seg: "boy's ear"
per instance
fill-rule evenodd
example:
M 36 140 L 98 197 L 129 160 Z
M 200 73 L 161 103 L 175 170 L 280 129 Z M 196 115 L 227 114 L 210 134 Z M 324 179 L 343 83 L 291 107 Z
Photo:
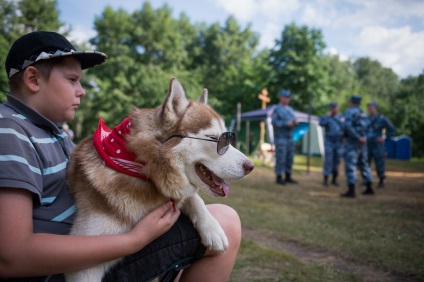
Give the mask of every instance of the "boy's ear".
M 31 91 L 33 92 L 37 92 L 39 89 L 39 82 L 40 74 L 37 68 L 33 67 L 34 66 L 29 66 L 24 70 L 23 77 L 23 82 L 26 87 Z

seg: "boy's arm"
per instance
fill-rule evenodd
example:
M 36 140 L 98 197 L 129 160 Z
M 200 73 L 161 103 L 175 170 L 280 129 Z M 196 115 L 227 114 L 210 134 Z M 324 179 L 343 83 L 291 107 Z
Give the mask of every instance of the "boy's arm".
M 32 193 L 26 190 L 0 187 L 0 278 L 13 277 L 38 276 L 74 271 L 128 255 L 139 250 L 164 233 L 174 224 L 180 213 L 178 209 L 174 211 L 171 200 L 146 216 L 128 233 L 112 235 L 83 236 L 60 235 L 40 233 L 33 233 L 32 210 Z

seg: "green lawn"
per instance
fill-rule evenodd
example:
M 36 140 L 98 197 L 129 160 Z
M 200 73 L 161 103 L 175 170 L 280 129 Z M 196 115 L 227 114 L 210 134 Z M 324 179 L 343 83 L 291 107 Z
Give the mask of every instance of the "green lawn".
M 342 199 L 338 195 L 346 189 L 345 180 L 342 174 L 339 187 L 323 187 L 320 170 L 321 158 L 311 158 L 311 170 L 309 174 L 305 173 L 306 158 L 296 156 L 294 178 L 299 181 L 299 185 L 278 186 L 274 184 L 275 178 L 272 168 L 256 163 L 256 167 L 252 174 L 241 180 L 232 183 L 230 196 L 224 199 L 214 199 L 203 197 L 207 203 L 220 202 L 234 207 L 240 215 L 244 229 L 242 246 L 230 281 L 424 281 L 424 162 L 388 161 L 387 166 L 391 172 L 406 172 L 399 176 L 389 176 L 385 189 L 378 189 L 375 196 L 364 196 L 360 194 L 363 187 L 357 187 L 357 199 Z

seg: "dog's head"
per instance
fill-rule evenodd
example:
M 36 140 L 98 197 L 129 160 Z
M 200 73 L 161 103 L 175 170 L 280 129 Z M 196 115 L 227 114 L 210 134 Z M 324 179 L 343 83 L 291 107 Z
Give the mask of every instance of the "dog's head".
M 245 155 L 231 145 L 235 134 L 227 132 L 224 122 L 217 112 L 207 105 L 208 92 L 205 88 L 197 101 L 188 101 L 182 86 L 176 78 L 171 80 L 168 94 L 163 104 L 153 112 L 154 122 L 150 122 L 149 131 L 153 135 L 149 137 L 156 148 L 151 148 L 158 153 L 150 153 L 150 159 L 145 160 L 148 164 L 154 161 L 147 172 L 158 188 L 167 196 L 179 199 L 190 195 L 200 189 L 211 196 L 226 196 L 229 192 L 229 180 L 242 178 L 253 170 L 254 165 Z M 145 128 L 140 130 L 139 137 L 147 137 Z

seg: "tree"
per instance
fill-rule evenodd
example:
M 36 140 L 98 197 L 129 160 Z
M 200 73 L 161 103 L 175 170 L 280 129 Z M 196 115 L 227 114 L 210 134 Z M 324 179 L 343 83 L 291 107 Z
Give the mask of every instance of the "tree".
M 255 49 L 258 44 L 258 35 L 251 30 L 249 24 L 246 28 L 242 29 L 234 17 L 230 16 L 222 27 L 217 22 L 208 27 L 204 24 L 199 26 L 199 31 L 198 46 L 201 46 L 201 50 L 194 59 L 193 68 L 198 70 L 202 75 L 202 82 L 204 86 L 210 90 L 210 102 L 222 115 L 228 119 L 232 118 L 236 111 L 236 106 L 239 101 L 243 104 L 244 109 L 251 109 L 256 108 L 257 96 L 263 86 L 263 82 L 256 76 L 258 68 L 263 67 L 262 63 L 266 62 L 263 56 L 255 57 Z
M 92 113 L 99 113 L 109 124 L 117 124 L 128 114 L 132 107 L 152 108 L 161 104 L 166 96 L 170 79 L 175 76 L 182 82 L 189 97 L 197 97 L 202 91 L 199 75 L 193 75 L 184 68 L 190 64 L 185 49 L 192 38 L 196 33 L 190 26 L 187 18 L 183 16 L 179 19 L 171 18 L 172 12 L 167 5 L 154 10 L 147 1 L 142 7 L 131 14 L 122 9 L 115 10 L 110 7 L 106 7 L 100 16 L 96 17 L 94 25 L 98 35 L 91 40 L 91 44 L 95 45 L 97 50 L 104 52 L 110 57 L 106 63 L 89 71 L 94 76 L 92 80 L 96 86 L 86 98 L 89 102 L 82 108 L 79 124 L 83 124 L 82 136 L 93 131 L 97 123 L 97 117 Z M 189 32 L 182 36 L 181 31 Z
M 22 0 L 18 1 L 8 0 L 0 0 L 0 47 L 1 65 L 4 66 L 4 62 L 11 45 L 16 39 L 25 34 L 30 32 L 39 30 L 58 31 L 63 25 L 59 20 L 59 14 L 56 0 Z M 8 79 L 5 72 L 3 70 L 0 74 L 0 90 L 4 93 L 9 91 L 7 84 Z M 5 95 L 0 95 L 0 103 L 6 99 Z
M 270 57 L 270 64 L 273 74 L 270 83 L 271 93 L 276 93 L 283 88 L 292 91 L 292 104 L 297 108 L 301 110 L 306 110 L 304 105 L 308 105 L 308 93 L 312 93 L 312 104 L 318 106 L 329 100 L 326 98 L 329 88 L 329 84 L 323 51 L 326 45 L 323 40 L 321 30 L 310 28 L 306 26 L 299 27 L 292 23 L 284 28 L 280 39 L 276 40 L 276 46 L 271 50 Z
M 222 28 L 217 23 L 207 27 L 204 23 L 197 26 L 191 25 L 187 17 L 183 14 L 177 19 L 172 18 L 172 10 L 166 5 L 156 10 L 147 2 L 139 9 L 130 14 L 121 9 L 117 10 L 107 7 L 95 21 L 95 27 L 99 35 L 90 42 L 98 49 L 109 55 L 109 62 L 93 70 L 99 82 L 99 91 L 96 95 L 92 104 L 94 108 L 87 110 L 87 114 L 93 111 L 104 113 L 106 121 L 119 122 L 132 106 L 151 107 L 159 105 L 163 100 L 167 90 L 169 79 L 175 76 L 181 81 L 189 97 L 197 98 L 203 87 L 207 87 L 210 93 L 209 103 L 228 118 L 234 116 L 237 102 L 249 101 L 249 97 L 256 96 L 258 88 L 255 78 L 255 64 L 259 63 L 254 56 L 254 51 L 258 41 L 256 34 L 250 31 L 250 27 L 242 30 L 235 19 L 231 16 Z
M 322 97 L 322 102 L 324 103 L 321 108 L 316 108 L 315 114 L 320 115 L 325 114 L 328 110 L 328 104 L 332 101 L 338 102 L 339 106 L 342 111 L 348 107 L 348 103 L 349 99 L 352 94 L 359 93 L 359 82 L 357 78 L 353 64 L 350 60 L 343 61 L 336 55 L 326 55 L 325 60 L 327 67 L 329 84 L 329 88 L 328 92 L 326 96 Z
M 415 157 L 424 157 L 424 131 L 422 130 L 424 127 L 424 113 L 422 109 L 422 105 L 424 89 L 424 72 L 417 77 L 411 76 L 400 81 L 399 91 L 396 94 L 391 109 L 391 116 L 389 116 L 394 122 L 397 129 L 397 135 L 409 135 L 412 139 L 412 152 Z
M 399 86 L 399 80 L 397 75 L 389 68 L 382 67 L 381 62 L 365 57 L 363 58 L 359 58 L 355 61 L 353 66 L 359 83 L 359 93 L 364 96 L 364 103 L 374 100 L 379 104 L 380 112 L 389 113 L 392 106 Z

